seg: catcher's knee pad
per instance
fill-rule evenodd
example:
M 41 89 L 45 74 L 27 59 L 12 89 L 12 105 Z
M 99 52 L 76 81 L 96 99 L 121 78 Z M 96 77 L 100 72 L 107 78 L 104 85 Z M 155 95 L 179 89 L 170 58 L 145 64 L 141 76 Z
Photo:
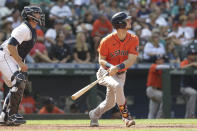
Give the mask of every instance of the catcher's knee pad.
M 9 115 L 15 114 L 19 113 L 18 112 L 19 105 L 23 96 L 23 93 L 25 88 L 26 82 L 26 78 L 25 74 L 24 74 L 21 72 L 15 72 L 12 78 L 12 82 L 15 78 L 16 83 L 15 84 L 11 89 L 10 91 L 11 93 L 9 105 Z
M 16 71 L 11 78 L 11 81 L 15 81 L 15 84 L 13 85 L 11 90 L 9 91 L 14 92 L 15 92 L 20 88 L 24 90 L 26 81 L 26 75 L 24 73 L 17 71 Z

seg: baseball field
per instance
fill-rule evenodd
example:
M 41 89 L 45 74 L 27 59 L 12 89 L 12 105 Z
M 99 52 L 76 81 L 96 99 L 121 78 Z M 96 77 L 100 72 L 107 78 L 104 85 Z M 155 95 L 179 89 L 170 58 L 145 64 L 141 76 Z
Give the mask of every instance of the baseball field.
M 120 120 L 111 120 L 107 119 L 109 120 L 101 120 L 99 121 L 100 125 L 99 127 L 89 127 L 89 120 L 28 120 L 26 124 L 24 125 L 19 126 L 15 127 L 10 126 L 8 127 L 4 126 L 0 126 L 0 131 L 99 131 L 149 131 L 197 131 L 197 120 L 195 119 L 159 119 L 155 120 L 141 119 L 137 119 L 136 121 L 136 125 L 129 128 L 125 127 L 122 121 Z

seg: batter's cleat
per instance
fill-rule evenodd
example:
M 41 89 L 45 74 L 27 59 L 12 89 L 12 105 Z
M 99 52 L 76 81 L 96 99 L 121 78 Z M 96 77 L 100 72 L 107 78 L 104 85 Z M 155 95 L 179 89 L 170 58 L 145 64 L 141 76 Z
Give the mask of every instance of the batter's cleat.
M 97 116 L 96 118 L 92 109 L 89 113 L 90 121 L 91 119 L 90 123 L 90 127 L 98 127 L 99 125 Z
M 22 115 L 18 114 L 14 114 L 10 116 L 8 116 L 6 123 L 7 126 L 18 126 L 22 124 L 25 124 L 26 122 L 26 120 L 24 120 Z
M 125 118 L 123 117 L 122 119 L 125 123 L 126 127 L 131 127 L 129 126 L 135 125 L 135 121 L 133 119 L 129 118 Z
M 135 125 L 135 122 L 131 116 L 127 108 L 126 104 L 124 105 L 120 105 L 119 108 L 120 112 L 122 116 L 122 120 L 125 122 L 126 126 L 127 127 L 131 127 L 129 126 Z

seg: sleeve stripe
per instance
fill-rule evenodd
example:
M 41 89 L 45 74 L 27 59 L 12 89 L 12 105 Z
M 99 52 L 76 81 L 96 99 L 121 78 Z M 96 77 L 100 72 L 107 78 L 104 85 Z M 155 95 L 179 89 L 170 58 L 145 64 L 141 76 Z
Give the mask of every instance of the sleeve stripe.
M 8 44 L 15 46 L 20 44 L 19 43 L 14 37 L 11 37 L 8 42 Z

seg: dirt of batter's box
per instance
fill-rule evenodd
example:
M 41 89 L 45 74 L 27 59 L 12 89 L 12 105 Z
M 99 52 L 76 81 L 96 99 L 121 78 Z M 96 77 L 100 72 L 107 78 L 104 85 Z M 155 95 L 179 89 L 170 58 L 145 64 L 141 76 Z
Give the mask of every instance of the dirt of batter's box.
M 97 129 L 95 130 L 102 129 L 120 129 L 124 130 L 125 129 L 129 129 L 123 125 L 118 124 L 116 125 L 101 125 L 98 127 L 89 127 L 89 125 L 85 125 L 73 124 L 54 124 L 53 125 L 49 124 L 47 125 L 28 125 L 14 126 L 16 127 L 10 126 L 0 126 L 0 131 L 26 131 L 30 130 L 32 131 L 41 130 L 45 131 L 50 130 L 78 130 L 76 129 L 83 130 L 92 130 Z M 197 130 L 197 125 L 189 124 L 155 124 L 157 125 L 149 124 L 139 124 L 134 126 L 128 127 L 130 128 L 137 129 L 145 129 L 162 128 L 196 128 Z

